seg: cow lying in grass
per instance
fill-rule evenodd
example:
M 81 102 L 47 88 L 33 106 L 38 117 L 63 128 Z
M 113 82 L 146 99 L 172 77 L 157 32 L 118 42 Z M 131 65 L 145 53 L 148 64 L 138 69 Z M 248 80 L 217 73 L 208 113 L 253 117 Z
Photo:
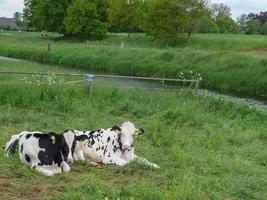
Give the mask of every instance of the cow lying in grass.
M 71 132 L 58 135 L 53 133 L 29 132 L 25 131 L 17 135 L 13 135 L 10 140 L 6 145 L 5 152 L 7 156 L 11 153 L 15 153 L 17 146 L 19 146 L 19 155 L 21 162 L 27 165 L 41 173 L 47 176 L 51 176 L 65 172 L 70 172 L 70 167 L 65 161 L 69 162 L 73 162 L 73 154 L 76 144 L 75 135 Z
M 88 160 L 91 164 L 95 165 L 102 164 L 108 165 L 109 164 L 114 165 L 123 166 L 134 160 L 136 160 L 150 167 L 159 168 L 159 166 L 155 164 L 150 162 L 144 158 L 134 155 L 134 146 L 133 144 L 134 136 L 140 135 L 144 133 L 144 129 L 138 129 L 130 122 L 125 122 L 121 127 L 115 126 L 111 128 L 98 130 L 94 131 L 89 131 L 67 130 L 63 134 L 69 133 L 68 134 L 74 133 L 78 142 L 77 143 L 74 154 L 74 160 Z

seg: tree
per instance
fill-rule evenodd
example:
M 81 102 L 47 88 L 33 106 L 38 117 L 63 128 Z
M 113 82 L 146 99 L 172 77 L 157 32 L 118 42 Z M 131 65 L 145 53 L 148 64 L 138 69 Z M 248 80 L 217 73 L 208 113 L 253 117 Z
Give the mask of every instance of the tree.
M 218 26 L 221 34 L 222 33 L 239 33 L 240 31 L 238 26 L 235 21 L 231 18 L 227 17 L 221 17 L 217 19 L 216 18 L 216 23 Z
M 258 20 L 261 24 L 261 28 L 267 21 L 267 11 L 263 12 L 259 12 L 261 13 L 257 15 L 256 18 L 257 20 L 258 18 Z
M 67 11 L 67 15 L 64 21 L 67 33 L 70 34 L 78 35 L 84 37 L 98 39 L 102 39 L 105 35 L 107 31 L 107 27 L 106 18 L 105 8 L 107 7 L 107 1 L 105 0 L 74 0 L 74 1 L 69 7 Z
M 248 23 L 247 19 L 247 15 L 246 14 L 242 14 L 239 18 L 238 16 L 237 23 L 241 31 L 244 33 L 247 31 L 247 21 Z
M 24 4 L 23 15 L 22 13 L 23 17 L 23 20 L 25 24 L 25 27 L 33 27 L 33 13 L 34 13 L 39 0 L 24 0 Z
M 15 12 L 13 16 L 13 20 L 14 20 L 18 27 L 21 27 L 22 23 L 22 14 L 19 12 Z
M 205 0 L 187 0 L 189 1 L 185 1 L 185 5 L 188 17 L 188 22 L 186 25 L 185 30 L 187 31 L 188 35 L 188 39 L 190 39 L 191 33 L 195 31 L 199 28 L 200 18 L 202 16 L 207 14 L 208 12 L 207 5 Z
M 203 33 L 219 33 L 220 31 L 218 26 L 214 20 L 207 16 L 204 16 L 199 19 L 200 21 L 199 29 L 198 32 Z
M 34 26 L 35 26 L 41 30 L 44 30 L 54 32 L 65 33 L 64 20 L 64 19 L 66 15 L 67 9 L 72 1 L 73 0 L 36 0 L 34 7 L 34 9 L 30 12 L 32 12 L 32 16 L 31 16 Z
M 112 0 L 110 8 L 108 10 L 108 15 L 109 27 L 112 31 L 119 32 L 126 32 L 128 33 L 128 37 L 130 36 L 130 32 L 132 32 L 137 29 L 141 26 L 140 24 L 138 12 L 141 5 L 143 1 L 141 0 Z
M 211 12 L 214 19 L 217 19 L 222 17 L 226 18 L 230 18 L 231 16 L 231 8 L 229 6 L 222 3 L 214 3 L 216 4 L 212 4 L 211 7 Z
M 185 7 L 185 0 L 153 0 L 155 1 L 150 1 L 147 12 L 145 17 L 144 26 L 145 30 L 154 37 L 155 40 L 166 43 L 170 44 L 174 44 L 178 43 L 179 39 L 179 34 L 185 30 L 185 27 L 188 21 L 188 16 Z
M 247 26 L 247 32 L 245 33 L 250 34 L 258 34 L 260 33 L 261 25 L 259 21 L 255 19 L 252 19 L 248 21 Z
M 267 35 L 267 22 L 265 22 L 261 28 L 260 32 L 262 33 L 260 34 Z

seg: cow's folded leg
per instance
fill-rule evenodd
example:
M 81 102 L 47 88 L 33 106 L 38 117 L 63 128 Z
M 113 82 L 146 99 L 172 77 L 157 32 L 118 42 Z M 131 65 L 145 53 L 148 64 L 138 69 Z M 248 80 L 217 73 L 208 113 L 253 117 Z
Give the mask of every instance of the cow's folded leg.
M 74 158 L 74 160 L 85 160 L 83 151 L 82 150 L 80 151 L 74 152 L 73 156 Z
M 41 173 L 46 176 L 53 176 L 55 173 L 51 170 L 46 169 L 42 167 L 36 166 L 38 167 L 33 168 L 40 173 Z
M 137 156 L 138 155 L 134 155 L 134 160 L 141 164 L 143 164 L 150 167 L 155 168 L 160 168 L 157 164 L 149 162 L 146 158 Z
M 61 168 L 63 172 L 70 172 L 70 168 L 68 164 L 64 161 L 63 161 L 61 165 Z
M 113 165 L 124 166 L 128 163 L 126 161 L 118 157 L 116 158 L 104 158 L 103 160 L 103 164 L 109 165 Z
M 90 161 L 89 160 L 89 164 L 96 167 L 99 166 L 100 166 L 102 165 L 96 162 Z

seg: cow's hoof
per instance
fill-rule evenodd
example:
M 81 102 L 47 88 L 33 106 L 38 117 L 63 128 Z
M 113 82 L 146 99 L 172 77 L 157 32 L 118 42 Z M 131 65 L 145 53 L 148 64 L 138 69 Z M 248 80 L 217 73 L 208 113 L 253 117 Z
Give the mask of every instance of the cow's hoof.
M 101 165 L 97 165 L 96 168 L 99 169 L 103 169 L 103 166 Z
M 160 166 L 156 165 L 158 164 L 153 164 L 153 167 L 157 169 L 160 169 Z

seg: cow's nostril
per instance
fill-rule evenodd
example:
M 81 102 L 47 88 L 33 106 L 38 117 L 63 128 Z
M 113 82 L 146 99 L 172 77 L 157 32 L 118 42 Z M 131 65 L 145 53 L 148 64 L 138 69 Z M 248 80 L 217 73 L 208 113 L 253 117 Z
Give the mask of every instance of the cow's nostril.
M 123 145 L 123 149 L 127 150 L 131 147 L 129 145 Z

